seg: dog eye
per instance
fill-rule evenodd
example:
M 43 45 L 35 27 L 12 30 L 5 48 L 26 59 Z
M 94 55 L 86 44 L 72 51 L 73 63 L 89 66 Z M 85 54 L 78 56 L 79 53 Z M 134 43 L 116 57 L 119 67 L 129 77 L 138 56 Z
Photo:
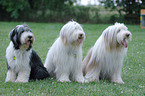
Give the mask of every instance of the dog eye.
M 25 30 L 20 31 L 23 33 L 24 31 Z
M 120 32 L 120 28 L 117 32 L 118 34 Z

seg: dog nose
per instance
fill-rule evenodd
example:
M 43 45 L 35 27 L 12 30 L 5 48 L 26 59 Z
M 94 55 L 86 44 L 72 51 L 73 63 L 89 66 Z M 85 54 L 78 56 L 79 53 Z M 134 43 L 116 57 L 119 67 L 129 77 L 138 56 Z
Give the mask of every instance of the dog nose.
M 129 37 L 130 35 L 131 34 L 126 34 L 126 37 Z
M 82 34 L 78 35 L 81 37 L 84 35 Z
M 33 36 L 28 36 L 29 39 L 33 38 L 31 37 Z

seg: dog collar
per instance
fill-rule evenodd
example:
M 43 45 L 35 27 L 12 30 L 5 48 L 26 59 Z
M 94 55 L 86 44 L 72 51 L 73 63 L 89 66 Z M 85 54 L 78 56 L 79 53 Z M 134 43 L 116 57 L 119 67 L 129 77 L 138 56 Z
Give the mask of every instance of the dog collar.
M 14 61 L 16 59 L 14 55 L 13 58 Z

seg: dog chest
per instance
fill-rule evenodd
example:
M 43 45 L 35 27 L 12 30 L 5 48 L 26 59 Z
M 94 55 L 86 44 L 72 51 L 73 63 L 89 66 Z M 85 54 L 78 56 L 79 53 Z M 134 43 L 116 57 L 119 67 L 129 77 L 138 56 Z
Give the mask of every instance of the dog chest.
M 117 71 L 119 67 L 122 67 L 123 61 L 123 56 L 120 55 L 122 54 L 118 54 L 112 53 L 113 54 L 109 53 L 109 54 L 106 53 L 100 62 L 101 66 L 101 71 L 103 71 L 103 73 L 112 73 L 113 72 L 114 74 L 114 71 Z
M 8 48 L 6 52 L 6 60 L 7 58 L 8 66 L 12 69 L 13 69 L 17 72 L 20 70 L 29 68 L 31 66 L 29 65 L 30 59 L 30 52 L 28 51 L 16 50 L 10 49 Z

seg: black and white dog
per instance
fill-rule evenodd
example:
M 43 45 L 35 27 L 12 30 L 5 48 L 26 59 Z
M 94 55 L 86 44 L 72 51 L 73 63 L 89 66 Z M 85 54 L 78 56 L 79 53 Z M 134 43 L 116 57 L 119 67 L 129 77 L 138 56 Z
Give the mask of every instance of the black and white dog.
M 43 79 L 49 76 L 48 72 L 47 71 L 43 65 L 41 60 L 40 58 L 34 50 L 32 50 L 32 44 L 34 43 L 35 39 L 33 34 L 30 28 L 25 24 L 21 25 L 18 25 L 10 32 L 9 37 L 11 41 L 9 45 L 6 50 L 6 57 L 8 66 L 8 70 L 5 82 L 11 81 L 12 82 L 28 82 L 29 80 L 42 79 Z

